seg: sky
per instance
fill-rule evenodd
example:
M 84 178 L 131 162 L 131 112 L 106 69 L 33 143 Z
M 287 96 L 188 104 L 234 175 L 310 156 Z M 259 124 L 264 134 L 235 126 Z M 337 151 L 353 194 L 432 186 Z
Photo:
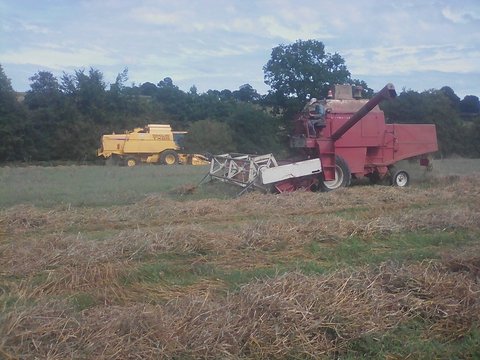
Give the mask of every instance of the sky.
M 0 62 L 15 91 L 30 90 L 30 78 L 39 71 L 49 71 L 59 78 L 65 73 L 72 74 L 77 70 L 94 68 L 103 72 L 106 83 L 113 83 L 117 75 L 128 67 L 128 85 L 151 82 L 156 84 L 167 76 L 185 92 L 195 85 L 199 92 L 228 89 L 237 90 L 241 85 L 249 84 L 261 94 L 266 94 L 270 88 L 264 82 L 263 67 L 271 57 L 271 49 L 281 44 L 289 45 L 297 40 L 317 40 L 323 42 L 328 53 L 339 53 L 345 60 L 352 78 L 363 80 L 376 92 L 389 82 L 393 83 L 398 91 L 402 89 L 420 91 L 450 86 L 461 99 L 466 95 L 480 96 L 480 0 L 357 0 L 353 1 L 315 0 L 121 0 L 0 0 Z

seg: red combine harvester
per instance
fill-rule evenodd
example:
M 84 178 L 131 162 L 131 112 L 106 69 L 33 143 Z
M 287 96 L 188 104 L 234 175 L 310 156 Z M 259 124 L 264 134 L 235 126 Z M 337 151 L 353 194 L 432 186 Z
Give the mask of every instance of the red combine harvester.
M 314 190 L 332 190 L 349 185 L 352 178 L 369 177 L 372 183 L 388 178 L 392 185 L 403 187 L 409 184 L 409 175 L 404 169 L 398 169 L 394 166 L 396 162 L 418 156 L 421 164 L 426 167 L 429 163 L 427 155 L 438 150 L 435 126 L 430 124 L 386 124 L 384 114 L 377 105 L 383 100 L 388 100 L 397 96 L 393 84 L 388 84 L 370 100 L 361 99 L 361 88 L 348 85 L 337 85 L 330 91 L 327 99 L 321 100 L 312 99 L 295 119 L 294 133 L 291 139 L 291 147 L 302 149 L 306 160 L 279 166 L 272 154 L 265 155 L 227 154 L 213 156 L 211 163 L 209 177 L 243 186 L 244 191 L 252 186 L 279 192 L 293 191 L 300 188 Z

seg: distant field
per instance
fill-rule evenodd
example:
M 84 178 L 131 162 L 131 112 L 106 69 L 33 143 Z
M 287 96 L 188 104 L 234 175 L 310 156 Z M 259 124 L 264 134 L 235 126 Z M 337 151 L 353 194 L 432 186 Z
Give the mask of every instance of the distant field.
M 182 166 L 139 166 L 134 168 L 111 166 L 83 166 L 29 167 L 6 167 L 0 168 L 0 207 L 10 206 L 25 203 L 41 206 L 53 206 L 61 204 L 68 204 L 76 206 L 106 206 L 132 203 L 141 199 L 147 194 L 156 193 L 166 193 L 180 187 L 197 185 L 208 171 L 208 166 Z
M 297 192 L 279 195 L 253 193 L 237 198 L 229 188 L 211 185 L 194 188 L 209 169 L 205 167 L 180 166 L 176 167 L 146 166 L 135 168 L 91 166 L 0 168 L 0 359 L 126 359 L 130 358 L 227 359 L 359 359 L 480 359 L 480 161 L 457 159 L 434 162 L 434 170 L 427 173 L 410 163 L 404 164 L 412 172 L 413 184 L 407 188 L 358 185 L 328 193 Z
M 61 204 L 76 206 L 105 206 L 130 204 L 140 200 L 148 195 L 161 193 L 170 198 L 180 200 L 185 198 L 194 199 L 222 197 L 235 195 L 237 189 L 230 190 L 224 187 L 220 189 L 199 188 L 192 194 L 185 196 L 185 190 L 196 186 L 208 172 L 208 166 L 140 166 L 133 168 L 110 166 L 66 166 L 46 167 L 35 166 L 31 167 L 0 167 L 0 208 L 21 204 L 33 204 L 39 206 L 53 206 Z M 415 163 L 403 162 L 404 167 L 411 173 L 413 183 L 420 183 L 444 176 L 472 174 L 476 172 L 480 173 L 480 159 L 449 159 L 433 161 L 433 171 L 427 171 Z
M 480 173 L 480 159 L 467 159 L 458 158 L 454 159 L 434 160 L 432 162 L 432 171 L 426 171 L 425 168 L 418 166 L 415 162 L 411 163 L 407 161 L 400 162 L 414 175 L 414 180 L 421 181 L 428 180 L 437 177 L 447 176 L 466 175 L 476 173 Z

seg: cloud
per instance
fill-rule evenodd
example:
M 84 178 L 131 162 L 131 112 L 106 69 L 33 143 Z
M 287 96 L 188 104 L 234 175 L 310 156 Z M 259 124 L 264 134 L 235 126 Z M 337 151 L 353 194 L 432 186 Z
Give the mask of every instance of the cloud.
M 337 52 L 343 56 L 353 77 L 367 80 L 373 76 L 388 77 L 402 76 L 406 79 L 423 71 L 440 76 L 444 74 L 478 74 L 480 2 L 476 0 L 460 0 L 453 4 L 446 0 L 383 2 L 379 0 L 359 1 L 352 3 L 321 0 L 269 0 L 247 1 L 204 0 L 200 1 L 172 0 L 107 0 L 49 1 L 23 0 L 21 9 L 14 0 L 0 0 L 2 46 L 0 50 L 0 63 L 7 65 L 13 74 L 15 67 L 65 71 L 93 66 L 106 73 L 120 71 L 124 66 L 128 66 L 132 80 L 157 82 L 167 75 L 189 86 L 194 83 L 199 88 L 236 87 L 244 83 L 263 84 L 262 67 L 269 59 L 271 49 L 281 43 L 287 44 L 299 40 L 315 39 L 324 42 L 328 52 Z
M 456 4 L 455 8 L 448 6 L 442 9 L 441 14 L 448 20 L 454 23 L 459 24 L 463 24 L 468 23 L 474 21 L 480 21 L 480 7 L 478 6 L 475 8 L 466 9 L 462 9 L 460 4 Z
M 118 63 L 117 59 L 110 54 L 103 48 L 96 47 L 70 50 L 69 49 L 61 48 L 56 45 L 51 44 L 47 44 L 42 47 L 21 48 L 14 51 L 10 51 L 0 54 L 0 61 L 6 63 L 25 65 L 26 64 L 33 64 L 42 67 L 59 70 L 63 70 L 67 67 L 82 67 L 96 65 L 114 65 Z
M 178 25 L 182 24 L 182 20 L 189 17 L 188 13 L 176 12 L 172 12 L 160 11 L 156 10 L 146 7 L 142 7 L 133 9 L 131 15 L 134 20 L 143 23 L 155 25 Z
M 326 39 L 334 37 L 330 32 L 323 30 L 323 23 L 308 6 L 293 6 L 289 4 L 283 7 L 269 6 L 269 2 L 261 1 L 253 5 L 247 13 L 231 5 L 225 7 L 221 2 L 215 6 L 217 1 L 205 1 L 205 6 L 194 4 L 185 4 L 181 1 L 161 10 L 156 4 L 148 4 L 131 11 L 131 18 L 141 26 L 145 24 L 155 26 L 160 26 L 172 32 L 196 33 L 200 36 L 207 34 L 214 34 L 214 36 L 231 35 L 249 35 L 256 38 L 273 38 L 285 41 L 294 41 L 298 39 L 303 39 L 320 37 Z
M 193 48 L 182 44 L 179 48 L 179 54 L 190 59 L 197 59 L 208 58 L 229 57 L 233 56 L 242 55 L 253 52 L 260 48 L 256 45 L 249 45 L 234 44 L 230 45 L 221 45 L 214 47 L 208 47 L 204 48 L 198 47 Z
M 445 44 L 441 45 L 396 46 L 390 47 L 377 47 L 348 50 L 344 53 L 349 69 L 355 76 L 364 75 L 385 75 L 402 73 L 406 74 L 414 72 L 427 71 L 463 73 L 474 72 L 478 72 L 478 60 L 480 57 L 480 50 L 472 47 L 467 47 L 456 44 Z
M 273 16 L 264 16 L 259 18 L 260 32 L 266 34 L 273 38 L 279 38 L 291 42 L 301 39 L 319 38 L 326 39 L 330 39 L 334 37 L 333 35 L 326 32 L 322 32 L 319 23 L 311 22 L 313 23 L 305 22 L 306 23 L 300 21 L 295 23 L 283 22 L 279 19 Z
M 43 35 L 45 35 L 54 33 L 55 32 L 46 27 L 37 25 L 37 24 L 21 21 L 20 24 L 23 30 L 33 33 Z

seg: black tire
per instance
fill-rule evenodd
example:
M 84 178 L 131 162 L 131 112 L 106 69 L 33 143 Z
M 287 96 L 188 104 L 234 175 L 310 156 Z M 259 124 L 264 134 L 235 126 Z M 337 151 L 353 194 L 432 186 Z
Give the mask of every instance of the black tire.
M 110 157 L 105 160 L 105 165 L 108 166 L 115 166 L 119 165 L 120 162 L 119 161 L 118 156 L 114 155 L 111 155 Z
M 407 187 L 410 183 L 410 177 L 407 171 L 403 170 L 397 169 L 394 167 L 390 167 L 389 171 L 391 175 L 390 182 L 392 186 L 403 187 Z
M 160 163 L 164 165 L 175 165 L 179 163 L 179 157 L 177 153 L 173 150 L 164 150 L 160 155 Z
M 350 185 L 351 181 L 351 173 L 349 168 L 347 164 L 344 159 L 339 156 L 336 156 L 335 180 L 329 181 L 325 181 L 322 174 L 319 185 L 322 191 L 330 191 L 335 190 L 342 187 L 346 187 Z

